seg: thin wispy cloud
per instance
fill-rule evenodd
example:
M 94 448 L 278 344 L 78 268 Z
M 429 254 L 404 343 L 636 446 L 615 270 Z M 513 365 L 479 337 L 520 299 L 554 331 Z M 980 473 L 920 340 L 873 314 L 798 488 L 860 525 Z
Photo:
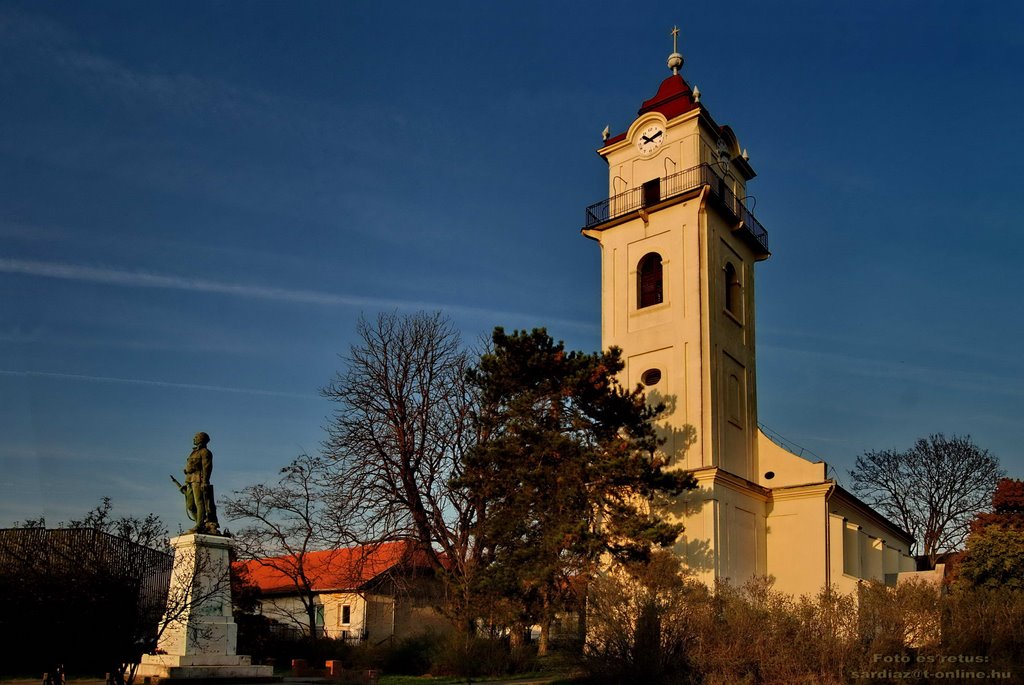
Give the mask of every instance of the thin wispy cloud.
M 222 342 L 207 343 L 202 340 L 191 339 L 166 341 L 156 340 L 135 340 L 112 337 L 91 337 L 73 336 L 51 331 L 44 332 L 24 333 L 15 330 L 10 332 L 0 331 L 0 342 L 24 345 L 48 345 L 56 347 L 73 347 L 83 349 L 110 349 L 151 352 L 197 353 L 239 356 L 265 356 L 271 354 L 280 354 L 281 349 L 270 344 L 260 346 L 260 341 L 248 341 L 244 343 L 231 344 Z
M 130 456 L 111 452 L 104 450 L 81 449 L 39 438 L 35 441 L 30 443 L 23 442 L 4 445 L 0 445 L 0 458 L 9 464 L 15 461 L 34 461 L 47 460 L 55 462 L 95 464 L 101 462 L 107 462 L 123 464 L 129 463 L 148 464 L 153 460 L 147 456 Z
M 334 126 L 343 118 L 355 117 L 364 122 L 378 121 L 383 113 L 377 104 L 370 106 L 348 101 L 342 107 L 325 100 L 292 97 L 211 76 L 207 73 L 159 70 L 153 67 L 145 68 L 125 62 L 112 54 L 99 51 L 70 26 L 39 13 L 10 8 L 0 8 L 0 47 L 16 50 L 20 58 L 13 64 L 0 63 L 0 70 L 25 70 L 30 63 L 43 64 L 46 71 L 62 75 L 83 94 L 107 101 L 115 99 L 119 106 L 138 105 L 205 119 L 214 118 L 253 123 L 272 128 L 279 133 L 284 130 L 323 130 L 326 125 Z M 346 144 L 380 153 L 380 147 L 357 137 Z M 393 124 L 403 115 L 400 110 L 385 112 Z
M 803 359 L 809 362 L 818 362 L 832 369 L 843 369 L 849 373 L 865 377 L 876 378 L 892 381 L 904 381 L 917 385 L 939 387 L 954 390 L 987 393 L 997 392 L 1013 396 L 1024 396 L 1024 388 L 1017 378 L 997 376 L 993 374 L 964 371 L 953 368 L 935 368 L 909 363 L 875 359 L 850 354 L 815 351 L 765 344 L 759 344 L 759 351 L 777 352 Z
M 156 380 L 114 377 L 39 371 L 21 371 L 0 369 L 0 376 L 5 376 L 29 378 L 44 378 L 79 381 L 110 383 L 192 390 L 214 391 L 250 395 L 255 395 L 281 397 L 300 399 L 318 399 L 317 395 L 270 390 L 255 388 L 244 388 L 228 386 L 182 383 Z
M 130 97 L 138 97 L 165 107 L 177 108 L 193 115 L 212 113 L 221 116 L 241 117 L 275 110 L 275 99 L 266 93 L 184 73 L 159 73 L 130 68 L 102 54 L 71 48 L 65 48 L 54 53 L 53 60 L 79 78 L 84 85 L 95 88 L 101 93 L 112 91 Z
M 247 284 L 239 284 L 134 271 L 51 262 L 0 258 L 0 272 L 83 282 L 130 287 L 168 289 L 223 294 L 243 297 L 325 305 L 362 306 L 373 303 L 371 298 L 361 298 L 307 290 L 284 289 Z
M 68 236 L 67 232 L 42 226 L 0 219 L 0 238 L 11 239 L 15 240 L 40 242 L 62 240 L 66 240 Z
M 39 341 L 40 337 L 38 330 L 25 330 L 20 327 L 15 326 L 0 331 L 0 342 L 20 344 L 33 344 Z
M 274 98 L 265 92 L 187 73 L 166 73 L 132 67 L 112 57 L 94 50 L 72 29 L 42 14 L 3 7 L 0 11 L 0 46 L 16 49 L 26 58 L 46 61 L 76 81 L 84 88 L 105 96 L 115 92 L 122 100 L 144 99 L 162 107 L 189 110 L 195 113 L 239 114 L 266 111 L 273 103 Z
M 283 354 L 281 343 L 249 336 L 239 339 L 226 340 L 220 337 L 215 338 L 186 336 L 171 336 L 169 332 L 160 333 L 156 339 L 135 339 L 126 337 L 127 334 L 104 336 L 92 336 L 69 333 L 66 329 L 49 327 L 26 327 L 16 326 L 0 327 L 0 343 L 25 346 L 49 346 L 57 348 L 71 347 L 81 349 L 111 349 L 150 352 L 196 353 L 254 357 L 262 357 Z M 288 341 L 288 349 L 293 350 L 314 348 L 317 343 L 301 339 Z
M 55 262 L 0 258 L 0 273 L 5 273 L 135 288 L 151 288 L 208 293 L 263 300 L 336 307 L 349 307 L 371 309 L 438 310 L 491 320 L 522 319 L 537 319 L 537 315 L 518 312 L 503 311 L 446 303 L 367 297 L 300 289 L 293 289 L 201 279 Z M 593 329 L 595 324 L 576 320 L 544 319 L 552 324 L 587 330 Z
M 918 357 L 924 352 L 936 354 L 949 354 L 989 361 L 999 362 L 1001 366 L 1010 365 L 1022 366 L 1021 360 L 1014 357 L 1010 357 L 1004 352 L 976 345 L 966 344 L 949 344 L 948 336 L 944 336 L 938 328 L 934 330 L 921 330 L 919 336 L 912 338 L 912 347 L 908 347 L 908 343 L 893 340 L 892 338 L 846 332 L 833 334 L 828 334 L 815 330 L 790 329 L 774 326 L 758 326 L 759 342 L 757 347 L 766 349 L 771 347 L 782 350 L 798 349 L 788 345 L 772 345 L 771 338 L 795 340 L 802 343 L 819 342 L 851 348 L 871 348 L 889 350 L 896 354 Z

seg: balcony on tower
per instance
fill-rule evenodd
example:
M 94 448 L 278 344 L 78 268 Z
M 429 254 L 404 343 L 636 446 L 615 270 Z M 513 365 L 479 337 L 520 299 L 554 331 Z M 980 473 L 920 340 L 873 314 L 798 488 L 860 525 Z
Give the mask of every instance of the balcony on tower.
M 712 165 L 701 164 L 668 176 L 651 180 L 642 185 L 593 204 L 587 207 L 584 229 L 602 229 L 627 221 L 640 215 L 641 211 L 649 212 L 690 199 L 698 194 L 704 187 L 708 187 L 711 199 L 724 214 L 735 222 L 732 230 L 749 243 L 759 261 L 770 257 L 767 231 L 749 210 L 741 199 L 736 197 L 723 178 L 716 173 Z

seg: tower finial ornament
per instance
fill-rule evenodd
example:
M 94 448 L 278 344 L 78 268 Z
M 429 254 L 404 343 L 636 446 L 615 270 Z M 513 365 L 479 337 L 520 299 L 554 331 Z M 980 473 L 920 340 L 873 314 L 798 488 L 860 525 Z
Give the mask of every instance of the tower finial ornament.
M 673 51 L 668 58 L 667 63 L 669 69 L 671 69 L 674 75 L 678 75 L 680 69 L 683 64 L 683 57 L 678 51 L 678 43 L 677 43 L 679 32 L 680 32 L 678 26 L 674 26 L 670 33 L 673 39 Z

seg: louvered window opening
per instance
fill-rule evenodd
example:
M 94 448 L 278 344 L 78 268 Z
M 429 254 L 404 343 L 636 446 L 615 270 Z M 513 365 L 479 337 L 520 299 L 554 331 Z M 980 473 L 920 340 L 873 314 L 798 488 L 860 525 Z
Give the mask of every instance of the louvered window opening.
M 642 258 L 638 268 L 638 309 L 662 303 L 663 299 L 663 280 L 662 259 L 658 253 L 651 253 Z

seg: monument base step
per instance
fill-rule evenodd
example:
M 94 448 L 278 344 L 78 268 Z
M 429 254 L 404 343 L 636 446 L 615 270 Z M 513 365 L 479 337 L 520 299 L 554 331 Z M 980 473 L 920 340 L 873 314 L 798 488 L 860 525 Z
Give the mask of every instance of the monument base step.
M 205 683 L 224 685 L 232 683 L 280 682 L 282 678 L 273 676 L 273 667 L 269 665 L 252 665 L 248 656 L 238 655 L 144 655 L 138 668 L 136 678 L 153 685 L 158 682 L 162 685 L 175 685 L 180 682 L 192 685 L 201 685 Z
M 284 679 L 280 676 L 216 677 L 200 677 L 196 678 L 147 676 L 141 681 L 150 685 L 243 685 L 265 683 L 279 683 Z

